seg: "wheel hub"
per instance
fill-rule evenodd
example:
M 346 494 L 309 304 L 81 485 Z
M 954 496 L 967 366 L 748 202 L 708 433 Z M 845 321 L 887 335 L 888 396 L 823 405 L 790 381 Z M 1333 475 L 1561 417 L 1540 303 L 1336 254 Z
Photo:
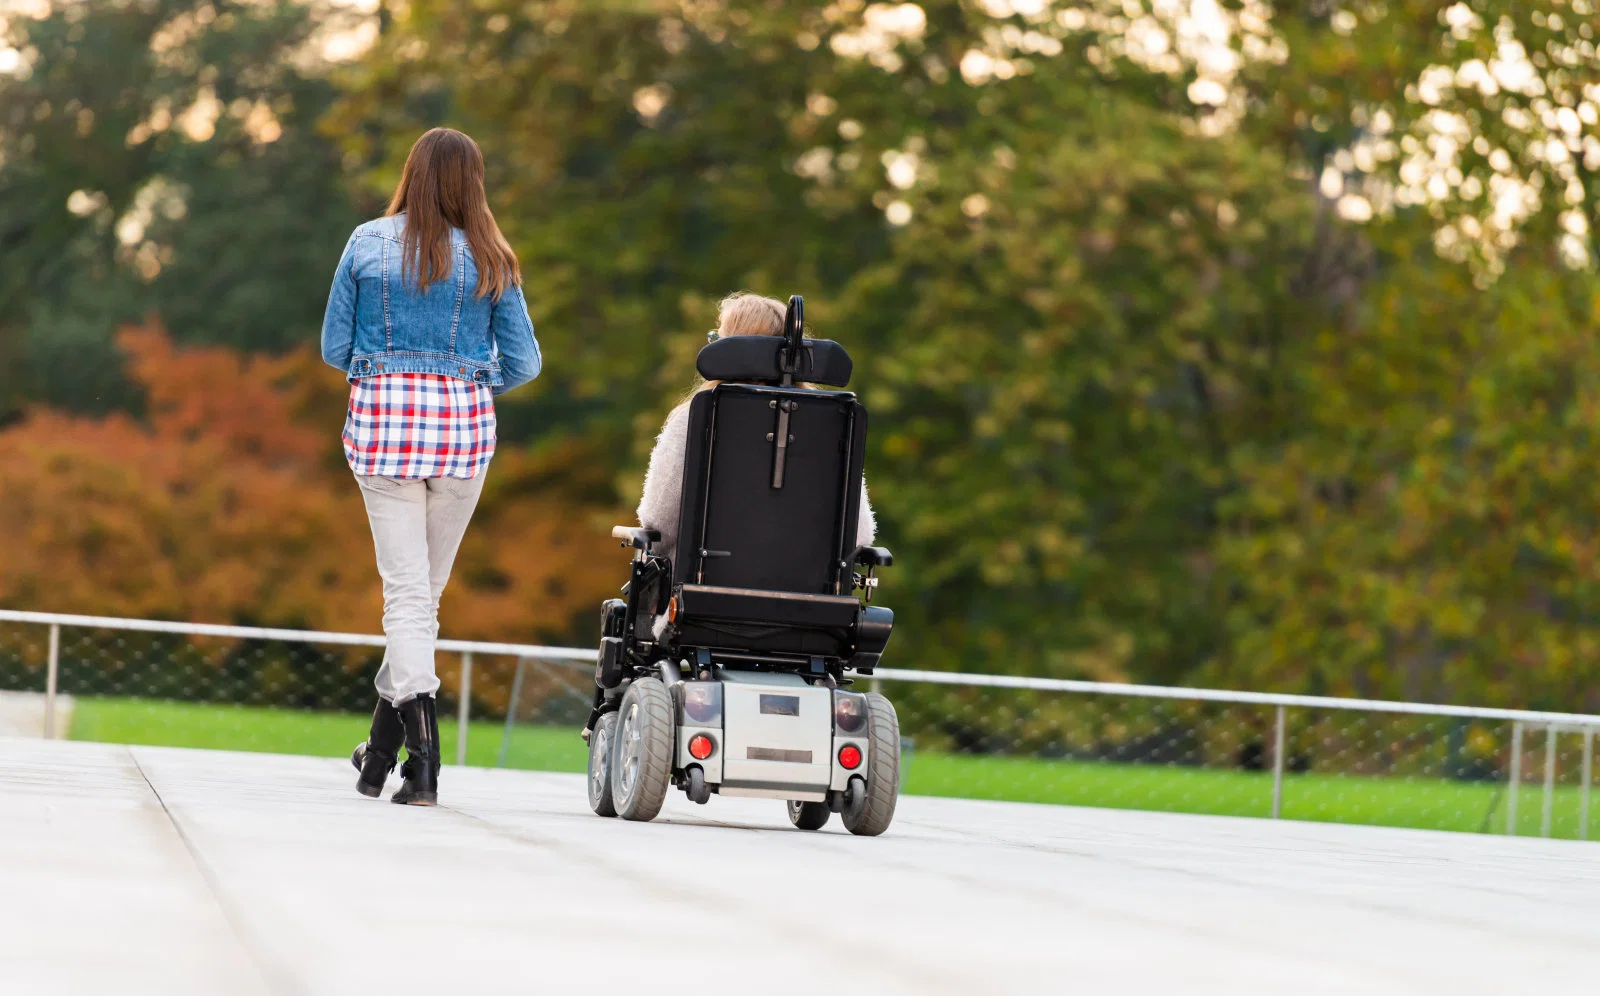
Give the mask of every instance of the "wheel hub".
M 600 724 L 593 733 L 595 739 L 593 747 L 596 760 L 590 772 L 591 791 L 597 799 L 604 789 L 609 773 L 610 760 L 609 756 L 610 746 L 609 739 L 604 724 Z

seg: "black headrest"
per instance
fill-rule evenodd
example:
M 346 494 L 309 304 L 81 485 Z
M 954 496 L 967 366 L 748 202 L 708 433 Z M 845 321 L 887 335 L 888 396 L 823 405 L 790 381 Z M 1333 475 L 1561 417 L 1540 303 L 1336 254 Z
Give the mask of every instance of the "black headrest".
M 783 336 L 760 336 L 740 335 L 719 339 L 701 348 L 697 358 L 697 371 L 706 379 L 738 382 L 779 383 L 783 375 L 781 355 L 788 340 Z M 807 339 L 802 341 L 800 360 L 794 380 L 840 387 L 848 385 L 853 369 L 851 358 L 841 345 L 831 340 Z

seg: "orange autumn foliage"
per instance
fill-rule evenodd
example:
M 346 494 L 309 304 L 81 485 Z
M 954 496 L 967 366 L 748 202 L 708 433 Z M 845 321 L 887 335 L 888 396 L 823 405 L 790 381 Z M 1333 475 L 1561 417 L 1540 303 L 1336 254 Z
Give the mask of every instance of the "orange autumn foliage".
M 377 632 L 383 603 L 364 510 L 338 442 L 348 387 L 307 348 L 278 358 L 244 356 L 222 348 L 176 349 L 159 326 L 125 328 L 119 336 L 130 376 L 146 392 L 147 415 L 82 418 L 38 408 L 0 433 L 0 606 L 139 617 Z M 534 456 L 506 446 L 497 455 L 442 606 L 442 632 L 453 637 L 541 641 L 583 639 L 598 602 L 616 589 L 625 570 L 603 529 L 611 514 L 582 498 L 597 492 L 576 446 L 557 447 Z

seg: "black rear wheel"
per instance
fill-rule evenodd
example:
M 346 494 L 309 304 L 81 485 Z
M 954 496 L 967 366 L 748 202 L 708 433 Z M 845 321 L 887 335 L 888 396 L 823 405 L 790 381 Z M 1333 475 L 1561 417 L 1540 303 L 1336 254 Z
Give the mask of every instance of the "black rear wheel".
M 892 704 L 880 694 L 868 693 L 868 720 L 869 751 L 864 775 L 865 793 L 853 792 L 841 814 L 842 821 L 851 833 L 864 836 L 875 836 L 883 833 L 891 823 L 897 803 L 899 780 L 900 738 L 897 715 Z

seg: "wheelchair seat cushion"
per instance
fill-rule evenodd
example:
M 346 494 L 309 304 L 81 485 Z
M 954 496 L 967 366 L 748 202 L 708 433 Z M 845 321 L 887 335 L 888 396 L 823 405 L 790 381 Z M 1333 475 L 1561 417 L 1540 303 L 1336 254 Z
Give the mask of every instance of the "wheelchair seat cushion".
M 710 648 L 801 656 L 848 657 L 853 651 L 853 634 L 862 609 L 856 597 L 686 584 L 678 588 L 675 626 L 679 643 Z
M 838 596 L 685 584 L 677 592 L 679 619 L 693 618 L 740 622 L 756 622 L 819 628 L 849 628 L 855 625 L 860 608 L 860 601 L 852 595 Z

